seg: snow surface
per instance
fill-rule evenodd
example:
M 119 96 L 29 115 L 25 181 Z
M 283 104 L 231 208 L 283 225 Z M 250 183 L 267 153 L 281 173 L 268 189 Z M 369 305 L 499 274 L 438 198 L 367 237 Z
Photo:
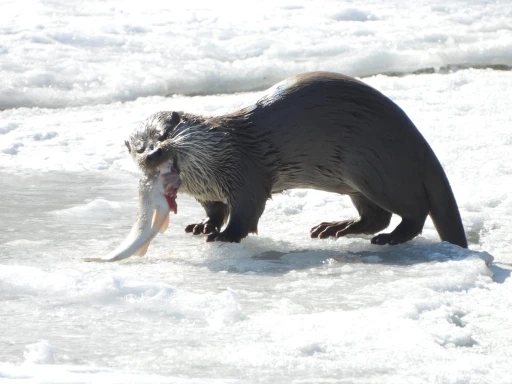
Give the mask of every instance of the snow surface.
M 273 2 L 241 3 L 188 1 L 163 8 L 160 2 L 87 1 L 15 2 L 3 0 L 0 18 L 0 263 L 0 382 L 202 383 L 305 382 L 388 383 L 512 383 L 512 285 L 511 272 L 512 184 L 512 72 L 495 70 L 512 65 L 512 7 L 508 1 L 398 2 Z M 251 236 L 239 244 L 209 244 L 182 231 L 184 226 L 203 217 L 204 211 L 191 199 L 181 194 L 168 231 L 154 240 L 146 256 L 108 265 L 82 262 L 82 258 L 107 255 L 127 234 L 135 217 L 138 175 L 122 141 L 141 120 L 158 110 L 181 110 L 206 114 L 221 114 L 254 101 L 260 92 L 235 93 L 262 89 L 293 73 L 324 68 L 355 75 L 392 98 L 405 110 L 431 144 L 447 172 L 460 208 L 470 247 L 469 251 L 440 241 L 429 219 L 421 236 L 404 245 L 377 247 L 365 236 L 320 241 L 308 238 L 309 228 L 321 222 L 355 216 L 350 199 L 318 191 L 294 190 L 272 197 L 260 222 L 259 236 Z M 383 75 L 395 72 L 410 73 L 404 77 Z
M 272 85 L 290 75 L 313 70 L 332 70 L 356 76 L 366 76 L 389 72 L 409 72 L 432 69 L 436 70 L 450 65 L 475 66 L 512 66 L 512 32 L 511 28 L 512 8 L 508 0 L 491 1 L 473 0 L 438 1 L 367 0 L 363 2 L 317 1 L 205 1 L 191 0 L 166 4 L 159 0 L 132 1 L 110 0 L 67 1 L 3 0 L 0 21 L 1 88 L 0 109 L 24 106 L 56 107 L 74 106 L 132 100 L 144 96 L 178 94 L 208 94 L 258 90 Z

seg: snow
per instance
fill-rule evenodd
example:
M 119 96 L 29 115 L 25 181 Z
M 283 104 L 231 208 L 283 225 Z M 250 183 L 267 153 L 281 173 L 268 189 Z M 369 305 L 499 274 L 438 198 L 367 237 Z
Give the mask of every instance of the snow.
M 224 0 L 212 2 L 194 0 L 165 6 L 158 0 L 147 0 L 142 3 L 119 1 L 57 1 L 47 2 L 26 0 L 23 7 L 16 1 L 3 1 L 0 28 L 0 52 L 2 56 L 2 92 L 0 96 L 0 109 L 25 106 L 56 107 L 111 103 L 155 95 L 228 93 L 263 89 L 292 74 L 319 69 L 336 71 L 356 76 L 366 76 L 389 72 L 411 72 L 419 70 L 438 70 L 449 65 L 469 66 L 512 66 L 512 33 L 510 27 L 512 9 L 506 0 L 492 2 L 459 0 L 450 2 L 417 0 L 405 3 L 399 0 L 383 1 L 368 0 L 360 4 L 330 0 L 289 2 L 262 1 L 238 3 Z
M 3 1 L 0 19 L 0 245 L 0 383 L 40 382 L 181 383 L 324 382 L 371 383 L 510 383 L 512 376 L 511 290 L 512 240 L 512 115 L 510 111 L 511 72 L 512 60 L 512 8 L 507 1 L 402 2 L 262 1 L 256 3 L 192 2 L 163 7 L 160 2 Z M 198 203 L 179 194 L 177 215 L 171 215 L 171 228 L 153 241 L 146 256 L 111 264 L 84 263 L 82 258 L 104 256 L 125 238 L 136 216 L 138 174 L 122 142 L 139 122 L 158 110 L 181 110 L 203 114 L 221 114 L 254 102 L 264 88 L 292 74 L 315 69 L 332 70 L 354 75 L 388 95 L 404 109 L 430 143 L 447 172 L 460 208 L 469 243 L 469 250 L 441 242 L 429 218 L 422 235 L 405 245 L 379 247 L 370 244 L 368 235 L 331 240 L 310 240 L 308 229 L 321 222 L 353 217 L 356 213 L 349 199 L 320 191 L 292 190 L 269 199 L 257 235 L 236 244 L 205 243 L 203 238 L 185 234 L 182 228 L 205 215 Z M 393 216 L 391 228 L 400 221 Z
M 25 362 L 36 364 L 54 364 L 53 352 L 51 347 L 46 341 L 42 341 L 33 344 L 27 345 L 24 354 Z

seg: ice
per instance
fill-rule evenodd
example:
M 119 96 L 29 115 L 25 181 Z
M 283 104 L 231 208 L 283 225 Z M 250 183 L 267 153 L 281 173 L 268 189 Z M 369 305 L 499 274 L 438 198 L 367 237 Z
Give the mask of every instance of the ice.
M 126 382 L 137 384 L 236 384 L 243 383 L 239 380 L 199 378 L 191 379 L 177 377 L 138 373 L 128 370 L 122 371 L 118 371 L 111 369 L 91 367 L 84 367 L 68 365 L 63 366 L 43 365 L 23 365 L 23 367 L 17 367 L 10 364 L 0 363 L 0 377 L 3 383 L 40 382 L 42 377 L 46 382 L 57 383 L 80 383 L 87 382 L 117 384 L 125 384 Z
M 72 5 L 60 0 L 49 2 L 34 2 L 28 7 L 16 2 L 3 2 L 0 32 L 0 50 L 3 54 L 0 108 L 78 106 L 126 101 L 152 95 L 229 93 L 263 89 L 292 74 L 319 69 L 336 71 L 358 76 L 368 76 L 380 73 L 436 70 L 450 65 L 496 67 L 512 65 L 510 18 L 512 11 L 507 1 L 488 2 L 459 0 L 450 2 L 417 0 L 405 2 L 398 0 L 382 2 L 371 0 L 357 5 L 330 0 L 309 2 L 276 3 L 270 0 L 239 4 L 228 1 L 186 1 L 165 8 L 156 0 L 145 1 L 143 6 L 136 2 L 102 1 L 77 2 Z
M 52 349 L 50 345 L 46 341 L 42 341 L 37 343 L 31 344 L 26 346 L 26 349 L 24 353 L 25 363 L 41 364 L 54 364 L 54 359 Z
M 189 1 L 167 5 L 152 0 L 141 3 L 115 1 L 3 2 L 0 18 L 0 284 L 0 382 L 216 383 L 293 382 L 405 383 L 509 383 L 512 376 L 511 290 L 512 240 L 512 116 L 509 109 L 512 84 L 512 9 L 508 1 L 386 2 L 291 1 L 246 3 Z M 260 221 L 259 233 L 236 244 L 205 243 L 203 237 L 185 234 L 183 228 L 205 216 L 199 204 L 179 193 L 180 213 L 172 217 L 171 228 L 152 242 L 148 255 L 106 265 L 81 262 L 83 258 L 104 256 L 126 236 L 136 216 L 138 172 L 122 143 L 138 123 L 156 111 L 169 110 L 218 115 L 255 102 L 263 89 L 292 74 L 318 69 L 354 74 L 390 97 L 406 111 L 436 152 L 447 173 L 459 205 L 469 244 L 469 250 L 441 242 L 429 218 L 421 235 L 404 245 L 379 247 L 370 244 L 370 235 L 318 241 L 309 238 L 309 229 L 320 222 L 350 218 L 357 214 L 348 198 L 320 191 L 294 190 L 272 196 Z M 391 228 L 400 221 L 393 216 Z
M 52 213 L 56 215 L 63 215 L 75 217 L 85 217 L 89 215 L 105 215 L 110 216 L 114 212 L 118 212 L 121 210 L 122 204 L 118 202 L 113 202 L 103 199 L 96 199 L 83 205 L 79 205 L 66 209 L 53 211 Z
M 334 252 L 294 252 L 283 254 L 280 258 L 267 260 L 246 256 L 251 249 L 242 245 L 216 246 L 204 245 L 202 257 L 186 257 L 190 247 L 175 242 L 173 262 L 157 259 L 150 263 L 125 263 L 109 269 L 114 273 L 84 263 L 78 271 L 76 262 L 64 262 L 51 267 L 53 273 L 34 267 L 2 266 L 2 291 L 7 294 L 6 309 L 9 313 L 17 313 L 25 300 L 36 304 L 36 312 L 26 312 L 24 324 L 34 324 L 35 317 L 53 327 L 46 327 L 46 337 L 51 339 L 57 367 L 52 373 L 66 371 L 66 365 L 87 362 L 118 367 L 117 376 L 130 369 L 190 377 L 259 378 L 270 380 L 281 377 L 309 379 L 349 375 L 364 370 L 372 377 L 386 372 L 390 382 L 437 372 L 435 378 L 444 379 L 453 369 L 453 365 L 478 355 L 481 360 L 468 373 L 478 378 L 488 373 L 485 349 L 490 348 L 506 351 L 511 340 L 508 331 L 497 339 L 486 330 L 493 329 L 507 319 L 509 280 L 502 285 L 494 283 L 489 270 L 477 255 L 448 260 L 468 252 L 446 245 L 409 245 L 406 252 L 373 252 L 381 255 L 382 263 L 366 263 L 353 253 L 334 262 L 327 262 Z M 29 339 L 39 331 L 28 326 L 17 339 Z M 16 371 L 15 360 L 0 367 L 0 372 Z M 504 364 L 508 360 L 494 353 L 495 364 Z M 290 370 L 286 376 L 278 376 L 283 369 Z M 7 326 L 16 320 L 8 317 Z
M 333 20 L 340 21 L 347 21 L 364 22 L 378 19 L 375 15 L 370 12 L 355 8 L 347 8 L 335 13 L 330 16 Z
M 378 76 L 362 79 L 389 95 L 406 110 L 433 147 L 445 167 L 459 203 L 471 251 L 441 242 L 429 219 L 421 236 L 406 244 L 393 247 L 376 247 L 364 236 L 322 241 L 309 239 L 308 229 L 322 221 L 354 217 L 355 211 L 348 199 L 320 191 L 294 190 L 272 197 L 260 222 L 259 236 L 251 236 L 239 244 L 206 244 L 203 239 L 185 234 L 182 228 L 205 215 L 195 201 L 179 194 L 180 214 L 174 216 L 170 230 L 155 239 L 147 256 L 104 267 L 81 262 L 84 257 L 100 257 L 119 243 L 135 220 L 138 176 L 122 142 L 137 123 L 157 110 L 182 110 L 216 115 L 254 101 L 259 93 L 219 96 L 143 98 L 133 102 L 62 109 L 14 109 L 1 112 L 5 126 L 16 127 L 3 135 L 2 145 L 24 143 L 17 154 L 1 154 L 2 176 L 0 180 L 0 293 L 4 303 L 3 328 L 11 331 L 0 333 L 0 376 L 2 380 L 29 377 L 63 383 L 107 377 L 110 382 L 174 382 L 176 376 L 194 382 L 254 381 L 333 380 L 342 376 L 351 382 L 503 382 L 511 373 L 509 365 L 512 341 L 508 327 L 510 315 L 510 234 L 512 206 L 509 181 L 512 138 L 504 128 L 512 124 L 506 96 L 511 80 L 510 73 L 490 70 L 462 70 L 447 74 L 425 74 L 402 77 Z M 25 347 L 43 340 L 52 346 L 53 366 L 25 367 Z M 35 140 L 50 132 L 57 134 L 48 140 Z M 399 222 L 394 216 L 391 227 Z

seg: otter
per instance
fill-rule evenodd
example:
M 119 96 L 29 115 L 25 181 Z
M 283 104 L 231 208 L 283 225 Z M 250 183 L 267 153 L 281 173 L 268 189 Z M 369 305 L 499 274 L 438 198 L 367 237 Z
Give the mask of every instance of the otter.
M 349 196 L 359 214 L 358 218 L 318 224 L 309 231 L 312 238 L 342 237 L 351 234 L 376 234 L 388 227 L 392 214 L 398 215 L 403 219 L 393 231 L 372 236 L 371 243 L 380 245 L 405 243 L 421 233 L 426 218 L 429 213 L 441 239 L 467 249 L 467 242 L 458 207 L 446 174 L 430 146 L 402 109 L 380 92 L 359 80 L 341 74 L 326 72 L 313 72 L 290 77 L 271 88 L 254 104 L 221 116 L 203 116 L 180 112 L 157 112 L 143 122 L 125 144 L 141 169 L 154 170 L 171 163 L 178 170 L 181 180 L 180 191 L 193 196 L 206 210 L 206 219 L 185 228 L 187 233 L 206 234 L 206 241 L 239 242 L 250 233 L 257 233 L 259 219 L 271 194 L 294 188 L 311 188 Z

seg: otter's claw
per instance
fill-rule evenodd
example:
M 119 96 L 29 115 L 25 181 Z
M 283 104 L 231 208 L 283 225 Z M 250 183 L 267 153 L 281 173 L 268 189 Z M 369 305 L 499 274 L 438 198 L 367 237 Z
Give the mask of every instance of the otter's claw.
M 191 224 L 185 227 L 185 232 L 188 233 L 192 233 L 193 235 L 206 234 L 217 233 L 217 229 L 215 225 L 211 223 L 209 219 L 204 219 L 201 223 L 197 224 Z
M 241 239 L 240 238 L 236 238 L 227 234 L 223 233 L 214 232 L 207 236 L 206 241 L 207 242 L 219 241 L 220 242 L 240 243 Z

